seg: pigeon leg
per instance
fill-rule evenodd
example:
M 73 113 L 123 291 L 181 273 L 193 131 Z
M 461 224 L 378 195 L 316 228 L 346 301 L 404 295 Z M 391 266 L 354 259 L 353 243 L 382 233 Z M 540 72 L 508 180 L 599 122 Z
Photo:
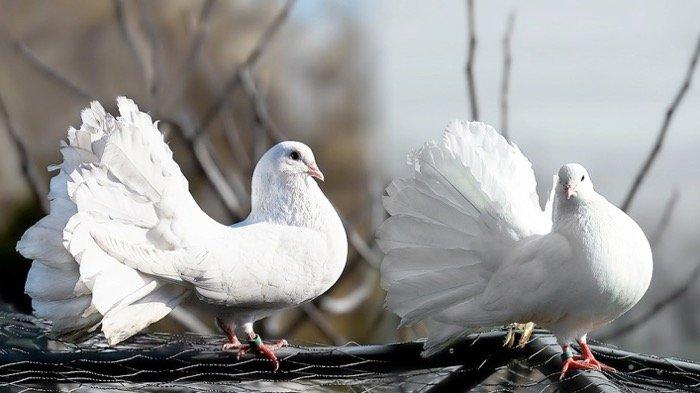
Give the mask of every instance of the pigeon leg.
M 518 330 L 522 331 L 517 347 L 520 348 L 524 348 L 531 338 L 535 326 L 533 322 L 529 322 L 525 324 L 517 323 L 513 323 L 508 326 L 508 331 L 505 339 L 503 345 L 504 347 L 511 348 L 515 345 L 515 332 Z
M 253 330 L 252 323 L 244 323 L 244 329 L 248 337 L 248 345 L 241 348 L 238 354 L 239 358 L 249 351 L 250 349 L 254 349 L 258 354 L 267 359 L 273 364 L 273 371 L 277 371 L 279 367 L 279 361 L 274 351 L 288 344 L 286 340 L 279 340 L 271 344 L 267 344 L 263 343 L 259 335 L 256 334 Z
M 593 354 L 586 342 L 585 336 L 577 341 L 581 349 L 582 353 L 583 360 L 588 363 L 595 366 L 597 369 L 608 372 L 617 372 L 614 368 L 606 365 L 596 359 Z
M 578 356 L 574 356 L 568 344 L 562 346 L 563 353 L 562 356 L 563 361 L 562 368 L 560 374 L 560 380 L 564 380 L 567 371 L 572 370 L 601 370 L 597 365 L 592 364 Z
M 515 329 L 517 329 L 517 323 L 513 323 L 507 326 L 508 330 L 508 331 L 503 344 L 503 347 L 510 348 L 512 348 L 515 342 Z
M 521 326 L 523 331 L 517 346 L 519 348 L 524 348 L 530 340 L 532 336 L 532 335 L 535 325 L 533 322 L 529 322 Z
M 223 321 L 220 317 L 216 317 L 216 322 L 219 328 L 226 334 L 228 341 L 222 347 L 222 351 L 235 350 L 240 350 L 243 346 L 235 334 L 235 324 L 228 324 Z

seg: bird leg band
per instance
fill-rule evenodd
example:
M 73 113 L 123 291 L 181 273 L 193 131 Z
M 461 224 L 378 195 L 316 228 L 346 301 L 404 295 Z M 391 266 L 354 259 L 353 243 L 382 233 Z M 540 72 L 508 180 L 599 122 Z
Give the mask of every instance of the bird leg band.
M 259 335 L 255 334 L 257 335 L 255 337 L 248 340 L 248 344 L 254 347 L 259 347 L 263 345 L 263 343 Z
M 568 346 L 563 352 L 561 356 L 562 357 L 562 361 L 565 361 L 571 358 L 573 358 L 573 353 L 572 351 Z

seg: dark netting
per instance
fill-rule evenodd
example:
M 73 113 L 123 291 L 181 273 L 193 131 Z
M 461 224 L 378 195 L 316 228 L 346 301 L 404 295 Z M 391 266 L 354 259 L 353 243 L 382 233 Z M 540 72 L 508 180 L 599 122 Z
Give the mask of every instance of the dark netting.
M 350 344 L 339 347 L 306 347 L 293 345 L 277 352 L 281 360 L 280 371 L 272 372 L 269 362 L 249 355 L 238 361 L 233 354 L 220 351 L 223 336 L 152 334 L 141 335 L 110 349 L 99 335 L 77 346 L 48 339 L 46 324 L 31 317 L 5 312 L 0 314 L 0 387 L 12 391 L 164 390 L 181 391 L 369 391 L 373 392 L 396 391 L 516 391 L 548 392 L 553 391 L 657 391 L 661 392 L 700 391 L 700 364 L 680 359 L 637 354 L 599 343 L 591 346 L 597 358 L 621 371 L 614 373 L 571 373 L 563 382 L 558 380 L 561 363 L 558 346 L 552 336 L 543 331 L 536 331 L 531 341 L 524 348 L 504 348 L 503 343 L 506 331 L 498 330 L 472 335 L 452 348 L 427 359 L 420 357 L 421 343 L 411 342 L 381 345 L 364 345 Z

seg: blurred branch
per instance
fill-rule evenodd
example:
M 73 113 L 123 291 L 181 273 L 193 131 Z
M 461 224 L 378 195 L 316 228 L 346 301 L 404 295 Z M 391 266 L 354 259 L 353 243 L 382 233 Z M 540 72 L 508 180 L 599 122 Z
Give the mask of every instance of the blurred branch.
M 319 308 L 328 313 L 337 315 L 350 313 L 356 309 L 372 296 L 376 287 L 376 276 L 377 270 L 371 269 L 367 273 L 363 275 L 362 282 L 356 286 L 347 294 L 341 297 L 337 297 L 326 296 L 319 299 Z
M 93 99 L 93 95 L 65 76 L 60 73 L 42 60 L 23 42 L 14 38 L 3 25 L 2 31 L 6 36 L 6 38 L 18 55 L 24 59 L 34 68 L 49 79 L 50 79 L 67 89 L 70 93 L 88 101 Z
M 157 29 L 154 23 L 150 10 L 145 7 L 151 3 L 142 2 L 137 2 L 138 6 L 141 25 L 142 30 L 145 32 L 148 50 L 147 52 L 151 73 L 151 80 L 147 80 L 149 91 L 151 109 L 156 111 L 159 106 L 159 101 L 158 97 L 159 91 L 159 80 L 162 73 L 161 66 L 158 54 L 161 43 L 157 33 Z
M 170 108 L 172 103 L 181 98 L 183 93 L 187 88 L 192 78 L 197 61 L 201 53 L 208 30 L 208 23 L 215 0 L 205 0 L 199 12 L 192 31 L 189 46 L 185 53 L 186 53 L 184 60 L 180 66 L 180 77 L 169 88 L 170 93 L 166 96 L 161 98 L 164 102 L 161 107 Z
M 680 286 L 656 303 L 646 312 L 639 317 L 619 327 L 610 333 L 598 339 L 602 341 L 606 341 L 627 335 L 646 323 L 660 313 L 666 307 L 681 297 L 690 289 L 691 289 L 700 276 L 700 261 L 691 272 L 687 275 L 687 279 Z
M 139 36 L 138 26 L 130 21 L 127 14 L 127 10 L 125 6 L 126 2 L 123 0 L 113 0 L 115 15 L 117 19 L 119 27 L 125 42 L 136 59 L 142 72 L 149 96 L 153 97 L 156 89 L 154 63 L 155 54 L 153 49 L 147 44 L 143 38 Z
M 515 17 L 515 13 L 511 12 L 508 18 L 506 30 L 502 41 L 503 49 L 503 69 L 500 100 L 501 114 L 501 134 L 507 139 L 509 139 L 508 120 L 509 109 L 508 104 L 512 58 L 511 47 L 511 40 L 514 28 Z
M 469 105 L 470 104 L 470 119 L 475 121 L 479 119 L 478 104 L 477 100 L 476 85 L 474 77 L 474 60 L 477 43 L 475 28 L 474 0 L 466 0 L 466 6 L 468 30 L 467 37 L 468 41 L 467 58 L 465 68 Z
M 700 36 L 697 42 L 687 70 L 685 78 L 679 90 L 667 110 L 655 143 L 652 149 L 634 180 L 632 185 L 621 207 L 623 211 L 627 212 L 643 181 L 646 177 L 650 169 L 662 147 L 668 132 L 669 126 L 674 114 L 688 91 L 691 84 L 692 80 L 700 54 Z
M 216 333 L 199 319 L 195 314 L 182 305 L 180 305 L 172 310 L 168 315 L 170 317 L 181 325 L 189 332 L 199 334 L 204 334 L 208 335 Z
M 318 309 L 313 303 L 306 303 L 300 307 L 305 314 L 323 334 L 327 337 L 336 345 L 342 345 L 347 343 L 347 339 L 336 331 L 336 330 L 323 314 Z
M 249 69 L 246 68 L 242 70 L 240 74 L 243 87 L 246 94 L 251 102 L 253 110 L 253 119 L 255 123 L 263 129 L 268 137 L 274 144 L 285 140 L 286 138 L 282 132 L 277 127 L 270 116 L 263 96 L 261 95 L 256 83 L 253 78 Z
M 188 79 L 191 74 L 191 71 L 194 67 L 195 62 L 201 51 L 204 42 L 205 34 L 208 31 L 206 27 L 214 4 L 214 0 L 205 0 L 199 13 L 198 18 L 192 38 L 190 46 L 185 59 L 184 67 L 186 72 L 183 76 L 183 78 Z
M 238 85 L 242 83 L 242 71 L 254 66 L 269 43 L 274 37 L 284 23 L 297 0 L 287 0 L 285 4 L 265 30 L 259 40 L 245 59 L 245 60 L 236 67 L 232 75 L 225 83 L 222 92 L 207 112 L 206 112 L 196 133 L 199 134 L 208 128 L 212 121 L 216 118 L 226 102 L 229 95 Z
M 195 137 L 192 132 L 188 132 L 180 124 L 173 120 L 167 119 L 162 119 L 161 122 L 170 127 L 184 140 L 194 157 L 198 167 L 205 175 L 210 184 L 212 185 L 218 197 L 233 219 L 237 220 L 241 220 L 243 216 L 240 200 L 234 192 L 214 158 L 210 142 L 206 141 L 200 137 Z
M 362 259 L 375 269 L 379 269 L 381 262 L 381 255 L 374 251 L 352 225 L 347 222 L 347 220 L 343 219 L 343 223 L 346 229 L 349 243 L 353 246 L 362 257 Z
M 667 202 L 665 207 L 662 213 L 658 226 L 656 230 L 649 240 L 649 242 L 653 250 L 659 243 L 668 228 L 674 211 L 676 207 L 678 201 L 680 197 L 680 193 L 677 188 L 674 188 L 671 196 Z
M 0 118 L 4 124 L 10 137 L 16 151 L 19 157 L 22 172 L 36 200 L 42 207 L 45 212 L 49 213 L 48 191 L 44 180 L 38 173 L 29 155 L 29 152 L 19 134 L 6 106 L 4 99 L 0 95 Z
M 223 129 L 224 135 L 227 141 L 233 157 L 241 168 L 244 168 L 243 173 L 247 173 L 252 174 L 253 168 L 252 160 L 244 146 L 241 137 L 241 131 L 238 127 L 232 114 L 227 114 L 223 120 Z

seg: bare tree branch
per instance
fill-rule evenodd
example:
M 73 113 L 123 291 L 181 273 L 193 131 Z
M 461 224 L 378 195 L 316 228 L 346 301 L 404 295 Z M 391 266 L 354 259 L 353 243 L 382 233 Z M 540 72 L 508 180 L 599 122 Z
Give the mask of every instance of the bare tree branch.
M 221 93 L 214 103 L 205 114 L 201 122 L 200 128 L 197 131 L 198 134 L 207 129 L 211 123 L 218 115 L 230 94 L 238 85 L 242 83 L 242 71 L 246 69 L 254 66 L 269 43 L 274 37 L 284 23 L 297 0 L 287 0 L 285 4 L 265 30 L 259 40 L 244 61 L 237 66 L 229 79 L 224 83 L 224 87 Z
M 201 51 L 204 41 L 205 35 L 207 31 L 206 27 L 214 4 L 214 0 L 205 0 L 200 11 L 189 49 L 186 56 L 184 66 L 186 73 L 182 76 L 187 79 L 191 75 L 191 71 L 194 67 L 195 62 Z
M 684 295 L 687 291 L 691 289 L 700 276 L 700 263 L 698 263 L 692 271 L 687 276 L 686 280 L 678 287 L 655 304 L 643 314 L 637 318 L 619 327 L 612 332 L 604 336 L 599 338 L 599 340 L 606 341 L 627 335 L 646 323 L 660 313 L 665 308 Z
M 185 91 L 193 75 L 196 64 L 202 51 L 208 29 L 208 24 L 215 1 L 213 0 L 205 0 L 199 12 L 192 31 L 189 46 L 183 61 L 181 65 L 180 76 L 175 83 L 175 85 L 169 87 L 170 94 L 161 98 L 164 102 L 162 106 L 168 108 L 176 101 L 182 98 L 183 91 Z
M 240 220 L 243 218 L 242 205 L 238 197 L 234 192 L 214 158 L 210 143 L 201 138 L 194 137 L 191 132 L 188 133 L 183 126 L 173 120 L 167 119 L 162 119 L 161 123 L 170 127 L 174 130 L 177 135 L 184 140 L 195 158 L 195 162 L 200 170 L 205 174 L 207 179 L 216 192 L 216 194 L 227 210 L 233 219 Z
M 263 33 L 260 39 L 253 49 L 242 64 L 240 68 L 249 68 L 255 65 L 262 54 L 279 30 L 287 18 L 296 1 L 297 0 L 287 0 L 284 5 Z
M 313 303 L 306 303 L 301 306 L 302 310 L 306 315 L 314 324 L 314 325 L 320 329 L 322 333 L 332 341 L 336 345 L 342 345 L 347 343 L 347 339 L 336 331 L 335 329 L 323 314 Z
M 649 242 L 653 250 L 658 244 L 659 244 L 664 234 L 668 228 L 674 211 L 676 207 L 678 201 L 680 197 L 680 194 L 677 188 L 674 188 L 671 196 L 667 202 L 665 207 L 662 213 L 659 223 L 656 230 L 650 238 Z
M 39 175 L 29 155 L 28 150 L 19 134 L 6 106 L 5 102 L 0 95 L 0 118 L 5 126 L 19 157 L 22 172 L 37 202 L 39 202 L 46 213 L 49 213 L 49 204 L 47 196 L 48 192 L 44 179 Z
M 666 137 L 672 118 L 678 107 L 684 98 L 691 84 L 692 80 L 700 54 L 700 36 L 697 42 L 687 70 L 685 78 L 679 90 L 667 110 L 655 143 L 652 149 L 635 178 L 631 187 L 622 205 L 621 209 L 626 212 L 629 210 L 631 204 L 637 193 L 639 188 L 646 177 L 650 169 L 662 147 Z
M 467 85 L 468 99 L 470 106 L 470 120 L 479 120 L 478 102 L 477 100 L 476 83 L 474 77 L 474 61 L 477 45 L 474 8 L 474 0 L 466 0 L 466 6 L 468 30 L 467 37 L 468 42 L 467 49 L 467 56 L 465 68 L 466 80 Z
M 181 305 L 172 310 L 167 316 L 171 318 L 183 326 L 189 332 L 206 335 L 215 334 L 216 332 L 200 320 L 196 315 L 185 306 Z
M 240 71 L 241 81 L 245 92 L 251 102 L 253 109 L 253 116 L 254 122 L 264 130 L 270 141 L 277 143 L 287 139 L 284 135 L 277 127 L 270 116 L 264 99 L 259 90 L 253 78 L 249 69 L 245 68 Z
M 155 55 L 149 46 L 142 37 L 138 37 L 140 33 L 136 24 L 129 20 L 124 0 L 113 0 L 115 13 L 121 33 L 127 45 L 136 59 L 141 70 L 149 95 L 153 97 L 156 86 L 155 79 L 154 58 Z
M 503 51 L 503 69 L 500 98 L 501 116 L 501 134 L 507 139 L 509 139 L 509 127 L 508 122 L 509 108 L 508 104 L 510 83 L 511 65 L 512 61 L 511 44 L 511 40 L 514 28 L 515 17 L 515 13 L 511 12 L 508 18 L 506 30 L 502 41 Z
M 326 296 L 319 299 L 319 308 L 328 313 L 337 315 L 350 313 L 355 310 L 367 300 L 371 297 L 375 290 L 377 281 L 377 269 L 371 269 L 363 275 L 362 282 L 356 286 L 347 295 L 340 297 L 336 297 Z
M 347 221 L 343 219 L 343 223 L 346 229 L 349 243 L 351 244 L 362 257 L 362 259 L 375 269 L 379 269 L 381 262 L 381 256 L 371 248 L 359 233 Z
M 150 13 L 150 9 L 146 8 L 148 3 L 144 2 L 137 2 L 138 6 L 140 19 L 140 25 L 145 34 L 148 49 L 146 52 L 150 65 L 149 69 L 151 70 L 150 81 L 148 75 L 144 75 L 149 89 L 149 94 L 151 102 L 151 109 L 157 113 L 159 104 L 158 93 L 159 95 L 159 79 L 162 74 L 160 60 L 158 54 L 161 43 L 157 33 L 157 29 Z
M 237 125 L 233 114 L 227 114 L 223 120 L 223 127 L 224 135 L 227 141 L 233 157 L 241 168 L 244 168 L 243 173 L 248 173 L 252 174 L 253 166 L 252 159 L 244 146 L 241 137 L 241 131 Z
M 49 79 L 50 79 L 67 89 L 70 93 L 88 101 L 93 99 L 93 95 L 73 81 L 60 73 L 42 60 L 23 42 L 16 39 L 3 27 L 2 30 L 10 44 L 11 44 L 16 53 L 24 59 L 34 68 Z

